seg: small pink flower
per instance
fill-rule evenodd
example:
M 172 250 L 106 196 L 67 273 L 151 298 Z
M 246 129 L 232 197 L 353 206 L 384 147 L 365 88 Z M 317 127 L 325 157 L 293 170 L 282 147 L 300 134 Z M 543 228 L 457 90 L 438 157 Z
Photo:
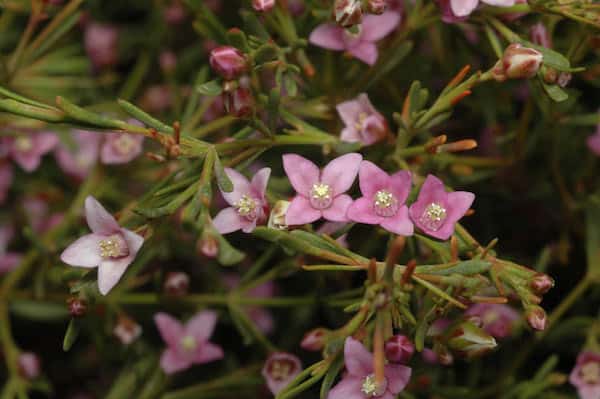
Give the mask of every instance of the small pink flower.
M 383 399 L 393 399 L 405 388 L 410 379 L 412 371 L 410 367 L 394 364 L 389 364 L 385 365 L 385 377 L 383 382 L 378 384 L 375 378 L 373 368 L 373 355 L 358 341 L 351 337 L 348 337 L 345 342 L 344 349 L 344 360 L 347 372 L 340 382 L 329 392 L 328 399 L 363 399 L 373 397 L 377 397 Z
M 186 295 L 188 292 L 190 284 L 190 278 L 188 274 L 184 272 L 168 272 L 165 278 L 163 286 L 163 290 L 166 294 L 171 296 L 180 297 Z
M 88 196 L 85 201 L 86 220 L 93 233 L 81 237 L 64 250 L 61 256 L 61 260 L 68 265 L 89 268 L 98 267 L 98 284 L 100 293 L 105 296 L 118 282 L 129 265 L 135 258 L 144 241 L 143 237 L 129 230 L 120 227 L 116 220 L 102 206 L 95 198 Z
M 0 225 L 0 275 L 8 272 L 12 270 L 18 266 L 22 258 L 22 254 L 7 251 L 8 244 L 12 239 L 14 235 L 14 232 L 12 227 L 5 225 Z
M 130 162 L 142 153 L 143 147 L 144 136 L 139 134 L 119 133 L 106 133 L 106 139 L 101 148 L 101 160 L 103 164 L 122 164 Z
M 55 151 L 55 156 L 60 167 L 64 172 L 81 180 L 85 179 L 91 170 L 93 166 L 97 163 L 101 138 L 100 133 L 90 131 L 78 130 L 73 130 L 71 133 L 72 142 L 68 143 L 61 143 Z
M 600 353 L 589 351 L 585 351 L 580 353 L 577 359 L 576 364 L 569 377 L 569 382 L 577 388 L 579 396 L 583 399 L 596 399 L 600 398 Z
M 502 304 L 489 304 L 480 303 L 472 305 L 465 313 L 465 316 L 471 317 L 475 317 L 479 320 L 482 328 L 489 334 L 496 338 L 504 338 L 511 335 L 517 322 L 519 321 L 521 317 L 519 313 L 509 306 Z
M 355 57 L 369 65 L 374 65 L 378 57 L 378 50 L 375 43 L 389 34 L 399 25 L 401 17 L 399 13 L 392 11 L 388 11 L 381 15 L 369 15 L 365 16 L 357 34 L 353 35 L 343 28 L 335 24 L 323 24 L 318 26 L 309 36 L 309 42 L 317 46 L 328 49 L 338 51 L 347 51 Z
M 9 190 L 12 185 L 14 173 L 13 172 L 13 166 L 9 162 L 4 160 L 0 160 L 0 204 L 3 204 L 5 201 Z
M 295 154 L 283 154 L 283 166 L 288 177 L 297 194 L 291 202 L 286 214 L 286 225 L 299 225 L 313 222 L 321 218 L 335 222 L 344 222 L 348 221 L 346 214 L 348 208 L 352 202 L 352 198 L 345 193 L 352 185 L 358 173 L 362 157 L 359 153 L 350 153 L 334 159 L 320 171 L 316 165 L 307 159 Z
M 113 333 L 122 344 L 126 346 L 131 344 L 135 341 L 141 336 L 142 332 L 142 327 L 138 324 L 132 319 L 124 315 L 120 315 L 118 319 L 117 323 L 114 328 Z
M 410 206 L 409 211 L 410 216 L 414 223 L 425 233 L 433 237 L 443 240 L 447 240 L 453 234 L 455 223 L 465 214 L 472 204 L 475 197 L 473 193 L 461 191 L 446 193 L 443 182 L 433 175 L 428 175 L 420 190 L 417 201 Z
M 84 43 L 87 54 L 94 66 L 99 69 L 112 66 L 116 64 L 118 60 L 118 48 L 119 32 L 117 28 L 111 25 L 97 22 L 91 22 L 85 27 L 84 38 Z
M 283 352 L 277 352 L 271 354 L 267 359 L 262 370 L 262 374 L 266 381 L 269 390 L 275 395 L 287 386 L 300 372 L 302 368 L 300 360 L 295 356 L 291 354 Z
M 470 15 L 475 9 L 479 4 L 479 0 L 450 0 L 450 6 L 453 14 L 458 17 L 464 17 Z M 515 0 L 482 0 L 480 1 L 484 3 L 492 6 L 503 7 L 510 7 L 515 4 Z
M 274 320 L 271 312 L 261 307 L 255 306 L 248 306 L 244 308 L 249 317 L 256 325 L 261 332 L 268 334 L 272 332 L 274 328 Z M 269 298 L 274 296 L 275 287 L 272 281 L 269 281 L 256 286 L 245 291 L 244 295 L 248 297 L 257 298 Z M 238 287 L 240 283 L 240 278 L 238 275 L 230 274 L 225 276 L 223 280 L 225 284 L 230 290 Z
M 37 132 L 33 133 L 23 133 L 16 137 L 4 137 L 0 139 L 0 145 L 6 146 L 8 155 L 23 169 L 27 172 L 32 172 L 38 168 L 44 155 L 52 150 L 58 142 L 58 138 L 54 133 L 48 132 Z
M 201 311 L 194 316 L 184 324 L 181 323 L 171 316 L 165 313 L 158 313 L 153 317 L 160 334 L 167 346 L 160 359 L 160 365 L 164 372 L 168 374 L 172 374 L 186 369 L 190 367 L 194 364 L 203 364 L 221 359 L 224 355 L 223 351 L 221 347 L 209 341 L 215 327 L 217 319 L 217 314 L 212 311 Z
M 22 352 L 19 356 L 18 361 L 18 365 L 20 371 L 24 377 L 30 380 L 37 378 L 40 374 L 41 370 L 40 361 L 39 357 L 33 352 Z
M 270 11 L 275 5 L 275 0 L 252 0 L 252 4 L 253 8 L 257 11 L 264 12 Z
M 592 135 L 587 138 L 587 145 L 588 147 L 595 155 L 600 156 L 600 125 L 598 125 L 596 132 Z
M 400 171 L 390 176 L 370 161 L 362 161 L 359 172 L 359 184 L 363 196 L 352 203 L 348 209 L 347 215 L 350 220 L 368 224 L 377 224 L 395 234 L 409 236 L 413 234 L 414 227 L 409 217 L 408 208 L 405 204 L 411 189 L 411 175 L 409 171 Z
M 383 139 L 389 130 L 385 118 L 373 107 L 366 93 L 362 93 L 355 99 L 338 104 L 336 108 L 345 126 L 341 133 L 340 140 L 350 142 L 360 142 L 367 146 Z
M 222 197 L 231 206 L 220 211 L 213 220 L 213 225 L 221 234 L 225 234 L 240 230 L 246 233 L 252 232 L 258 224 L 266 221 L 266 216 L 268 212 L 268 205 L 265 195 L 266 190 L 271 171 L 271 168 L 264 168 L 258 171 L 253 177 L 251 181 L 234 169 L 225 168 L 226 173 L 232 182 L 234 187 L 233 191 L 228 193 L 221 190 Z
M 38 234 L 43 234 L 61 223 L 64 218 L 64 214 L 60 212 L 54 213 L 50 213 L 49 205 L 42 197 L 28 197 L 23 200 L 23 206 L 28 220 L 34 232 Z

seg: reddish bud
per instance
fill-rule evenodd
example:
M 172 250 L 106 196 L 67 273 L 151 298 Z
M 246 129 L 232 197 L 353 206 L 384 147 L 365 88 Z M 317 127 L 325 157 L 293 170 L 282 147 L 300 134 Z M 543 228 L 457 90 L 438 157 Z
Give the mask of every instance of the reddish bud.
M 69 312 L 72 317 L 80 317 L 84 316 L 87 312 L 87 301 L 83 299 L 75 297 L 69 297 L 67 301 Z
M 163 287 L 165 294 L 172 296 L 182 296 L 187 294 L 189 288 L 190 280 L 189 276 L 183 272 L 169 272 L 166 277 Z
M 495 80 L 499 81 L 503 81 L 507 79 L 526 79 L 535 76 L 541 66 L 543 59 L 543 54 L 534 49 L 525 47 L 517 43 L 512 43 L 505 51 L 502 57 L 494 67 L 492 72 Z
M 362 5 L 360 0 L 336 0 L 334 4 L 333 11 L 333 16 L 337 24 L 343 27 L 351 27 L 358 24 L 362 23 Z
M 245 55 L 240 51 L 234 47 L 230 46 L 220 46 L 212 50 L 210 54 L 209 61 L 211 68 L 225 79 L 230 80 L 236 79 L 247 70 L 247 60 Z
M 542 295 L 549 291 L 554 285 L 554 280 L 546 274 L 541 273 L 537 274 L 531 279 L 530 286 L 534 293 L 538 295 Z
M 407 363 L 411 358 L 413 354 L 415 349 L 413 344 L 407 336 L 401 335 L 395 335 L 390 337 L 385 344 L 385 353 L 386 357 L 390 362 L 401 363 Z
M 251 115 L 253 110 L 254 104 L 254 99 L 250 90 L 245 88 L 239 87 L 232 91 L 223 93 L 223 98 L 226 111 L 230 114 L 237 117 L 246 117 Z
M 263 12 L 270 11 L 275 5 L 275 0 L 252 0 L 252 4 L 253 8 L 257 11 Z
M 384 13 L 387 7 L 387 0 L 368 0 L 367 5 L 367 11 L 370 13 L 379 15 Z
M 532 328 L 539 331 L 543 331 L 546 327 L 547 319 L 546 312 L 540 307 L 536 305 L 528 307 L 526 314 L 526 318 L 529 325 Z
M 306 333 L 301 342 L 300 346 L 304 349 L 310 351 L 317 351 L 322 350 L 327 340 L 330 330 L 323 328 L 316 328 Z

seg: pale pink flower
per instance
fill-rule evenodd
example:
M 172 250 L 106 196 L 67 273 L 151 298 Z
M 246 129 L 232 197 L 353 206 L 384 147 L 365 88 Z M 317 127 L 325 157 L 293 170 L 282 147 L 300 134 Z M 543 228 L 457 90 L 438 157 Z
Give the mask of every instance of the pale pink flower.
M 131 344 L 135 341 L 141 336 L 142 332 L 142 327 L 137 323 L 133 320 L 127 316 L 121 315 L 118 319 L 117 323 L 114 328 L 113 333 L 122 344 L 126 346 Z
M 359 185 L 363 196 L 352 203 L 348 209 L 347 215 L 350 220 L 361 223 L 376 224 L 395 234 L 409 236 L 413 234 L 414 227 L 409 217 L 408 208 L 405 204 L 411 189 L 411 175 L 409 171 L 399 171 L 391 176 L 371 162 L 362 160 L 359 172 Z
M 357 153 L 349 153 L 334 159 L 320 171 L 314 163 L 305 158 L 295 154 L 283 154 L 283 166 L 288 177 L 297 194 L 290 203 L 286 213 L 286 225 L 299 225 L 313 222 L 321 218 L 335 222 L 344 222 L 348 221 L 346 214 L 348 208 L 352 202 L 351 197 L 345 193 L 353 184 L 363 157 Z
M 589 351 L 584 351 L 579 354 L 577 358 L 576 364 L 569 377 L 569 382 L 577 388 L 579 396 L 583 399 L 600 399 L 600 353 Z
M 60 167 L 64 172 L 81 180 L 85 179 L 93 167 L 97 162 L 99 154 L 99 149 L 101 137 L 100 133 L 96 132 L 81 130 L 72 130 L 71 135 L 72 141 L 68 143 L 61 143 L 55 151 L 55 157 Z
M 388 131 L 387 123 L 384 117 L 374 108 L 366 94 L 362 93 L 355 99 L 338 104 L 336 108 L 345 126 L 341 133 L 340 140 L 348 142 L 360 142 L 366 145 L 370 145 L 385 138 Z
M 98 267 L 98 286 L 101 294 L 106 295 L 118 282 L 128 267 L 135 258 L 144 241 L 143 237 L 127 229 L 120 227 L 116 220 L 102 206 L 95 198 L 88 196 L 85 201 L 85 210 L 87 223 L 92 233 L 81 237 L 64 250 L 61 256 L 61 260 L 68 265 L 89 268 Z
M 49 205 L 45 200 L 40 197 L 28 197 L 23 200 L 23 206 L 28 220 L 33 231 L 38 234 L 42 234 L 50 230 L 62 222 L 64 218 L 64 214 L 60 212 L 50 213 Z
M 272 332 L 274 328 L 274 320 L 270 311 L 258 306 L 246 306 L 244 308 L 247 313 L 249 318 L 253 321 L 261 332 L 268 334 Z M 272 281 L 268 281 L 264 283 L 245 290 L 243 295 L 252 298 L 269 298 L 274 296 L 275 287 Z M 240 283 L 240 278 L 238 275 L 231 274 L 224 276 L 223 280 L 226 286 L 230 289 L 236 289 Z
M 10 226 L 4 225 L 0 225 L 0 275 L 8 272 L 12 270 L 19 265 L 22 258 L 22 254 L 7 251 L 8 244 L 12 239 L 14 235 L 14 229 Z
M 399 25 L 401 18 L 399 13 L 393 11 L 389 11 L 379 15 L 369 15 L 365 16 L 357 34 L 352 34 L 343 28 L 335 24 L 329 23 L 320 25 L 309 35 L 309 42 L 317 46 L 331 50 L 342 51 L 347 51 L 355 57 L 369 65 L 373 65 L 377 61 L 378 53 L 376 42 L 380 40 L 389 34 Z
M 454 231 L 454 225 L 468 210 L 474 201 L 475 195 L 469 192 L 459 191 L 446 193 L 443 182 L 433 175 L 428 175 L 420 190 L 417 201 L 412 204 L 409 209 L 409 214 L 415 225 L 421 229 L 424 233 L 436 238 L 443 240 L 450 238 Z
M 0 160 L 0 204 L 4 203 L 8 194 L 9 190 L 12 185 L 13 179 L 13 166 L 9 162 L 4 160 Z
M 502 304 L 492 304 L 478 303 L 469 307 L 465 313 L 465 316 L 477 318 L 482 328 L 489 334 L 496 338 L 504 338 L 511 335 L 515 326 L 521 318 L 520 314 L 510 306 Z
M 595 155 L 600 156 L 600 125 L 598 125 L 595 133 L 587 138 L 587 145 L 588 147 Z
M 476 9 L 480 2 L 480 0 L 450 0 L 450 4 L 451 10 L 454 15 L 458 17 L 464 17 L 469 15 Z M 515 4 L 515 0 L 481 0 L 481 2 L 492 6 L 503 7 L 510 7 Z
M 268 203 L 265 197 L 266 190 L 271 171 L 271 168 L 264 168 L 258 171 L 250 181 L 244 176 L 235 170 L 230 168 L 225 168 L 225 172 L 233 184 L 234 188 L 232 192 L 227 192 L 221 191 L 222 196 L 230 206 L 220 211 L 213 220 L 213 225 L 221 234 L 225 234 L 240 230 L 249 233 L 253 231 L 258 223 L 262 223 L 266 221 L 266 216 L 268 213 Z
M 32 172 L 38 168 L 44 155 L 52 150 L 58 142 L 57 136 L 51 132 L 38 132 L 33 133 L 24 133 L 20 134 L 16 137 L 4 137 L 0 139 L 0 145 L 5 147 L 8 155 L 23 169 L 27 172 Z
M 382 383 L 378 384 L 375 378 L 373 367 L 374 363 L 372 354 L 358 341 L 351 337 L 348 337 L 345 342 L 344 349 L 344 360 L 347 372 L 340 382 L 329 392 L 328 399 L 363 399 L 373 397 L 384 399 L 394 399 L 400 392 L 404 390 L 410 379 L 412 371 L 409 367 L 397 364 L 389 364 L 385 365 L 384 379 Z
M 18 363 L 19 369 L 23 376 L 29 380 L 37 378 L 40 374 L 41 370 L 40 359 L 35 353 L 31 352 L 23 352 L 19 354 Z
M 160 365 L 165 373 L 170 374 L 187 369 L 194 364 L 203 364 L 221 359 L 224 355 L 223 351 L 221 347 L 209 341 L 209 339 L 213 333 L 217 319 L 217 314 L 212 311 L 201 311 L 194 316 L 184 324 L 181 323 L 171 316 L 165 313 L 158 313 L 153 317 L 160 334 L 167 346 L 160 359 Z
M 86 25 L 84 36 L 84 43 L 86 52 L 92 63 L 98 69 L 112 66 L 116 64 L 118 60 L 118 48 L 119 32 L 117 28 L 111 25 L 97 22 L 91 22 Z
M 269 390 L 275 395 L 286 387 L 300 372 L 302 368 L 300 360 L 295 356 L 289 353 L 281 352 L 275 352 L 268 357 L 261 372 L 266 381 Z
M 102 163 L 107 164 L 122 164 L 130 162 L 141 154 L 143 150 L 143 146 L 144 136 L 140 134 L 118 133 L 118 132 L 106 134 L 106 139 L 102 146 L 100 155 Z

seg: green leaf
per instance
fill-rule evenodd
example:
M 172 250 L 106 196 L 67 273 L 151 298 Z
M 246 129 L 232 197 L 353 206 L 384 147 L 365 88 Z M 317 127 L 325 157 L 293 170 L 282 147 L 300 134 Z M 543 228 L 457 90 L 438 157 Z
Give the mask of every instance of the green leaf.
M 249 51 L 250 49 L 247 38 L 245 33 L 239 29 L 235 28 L 231 28 L 233 29 L 228 30 L 226 34 L 227 39 L 230 45 L 234 46 L 240 50 L 245 53 Z
M 47 302 L 28 300 L 15 300 L 10 302 L 10 309 L 12 313 L 20 317 L 37 321 L 47 322 L 58 321 L 66 319 L 70 316 L 66 306 L 62 304 Z
M 600 282 L 600 200 L 596 196 L 591 203 L 587 206 L 586 213 L 586 248 L 588 271 L 589 276 L 596 282 Z
M 145 112 L 129 102 L 122 99 L 118 99 L 118 103 L 121 108 L 130 115 L 144 124 L 153 128 L 160 132 L 173 133 L 173 128 L 169 126 L 154 118 Z
M 522 39 L 518 41 L 523 45 L 527 47 L 532 48 L 542 53 L 543 57 L 543 63 L 548 66 L 560 71 L 568 72 L 572 71 L 569 60 L 561 54 L 551 49 L 545 48 L 547 47 L 537 45 L 528 41 Z
M 289 97 L 294 97 L 297 95 L 298 89 L 296 81 L 294 78 L 294 73 L 290 72 L 285 72 L 283 75 L 283 84 L 286 92 Z
M 254 54 L 254 59 L 257 64 L 261 64 L 278 59 L 279 54 L 279 50 L 277 46 L 272 43 L 266 43 L 257 49 Z
M 245 31 L 256 36 L 264 41 L 268 40 L 270 36 L 266 29 L 258 18 L 255 12 L 250 12 L 246 10 L 240 10 L 240 15 L 244 23 Z
M 216 96 L 221 94 L 223 90 L 221 85 L 219 81 L 217 80 L 213 80 L 196 86 L 196 89 L 200 94 L 208 96 Z
M 542 81 L 542 86 L 547 95 L 554 101 L 557 102 L 561 102 L 567 100 L 569 96 L 568 95 L 561 87 L 555 84 L 549 85 Z
M 416 268 L 415 272 L 419 274 L 425 274 L 448 275 L 455 274 L 468 275 L 472 275 L 486 272 L 491 267 L 491 263 L 480 259 L 472 259 L 467 261 L 457 262 L 452 264 L 440 265 L 423 265 Z
M 321 386 L 320 395 L 320 399 L 326 399 L 331 388 L 336 378 L 340 372 L 344 364 L 344 358 L 342 355 L 342 350 L 335 355 L 335 359 L 332 361 L 322 382 Z
M 80 325 L 77 319 L 73 318 L 70 321 L 65 334 L 63 342 L 63 349 L 65 352 L 69 351 L 79 335 L 80 329 Z

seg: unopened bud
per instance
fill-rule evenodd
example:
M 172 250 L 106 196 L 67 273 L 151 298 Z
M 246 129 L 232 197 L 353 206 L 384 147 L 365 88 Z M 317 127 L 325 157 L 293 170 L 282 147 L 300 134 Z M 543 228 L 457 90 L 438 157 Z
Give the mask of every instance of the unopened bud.
M 327 329 L 323 328 L 317 328 L 307 332 L 304 336 L 300 344 L 303 349 L 310 351 L 319 351 L 324 347 L 328 337 L 331 331 Z
M 572 74 L 568 72 L 560 72 L 558 76 L 557 83 L 559 86 L 564 88 L 565 87 L 569 84 L 572 78 Z
M 217 239 L 211 234 L 203 234 L 201 238 L 197 241 L 197 250 L 203 255 L 209 258 L 214 258 L 218 255 L 219 249 L 219 243 Z
M 470 321 L 466 321 L 461 323 L 449 331 L 447 343 L 448 347 L 462 356 L 469 358 L 479 356 L 488 352 L 497 346 L 496 340 L 490 335 Z
M 387 0 L 368 0 L 367 3 L 367 11 L 370 13 L 379 15 L 384 13 L 387 7 Z
M 41 369 L 39 357 L 35 353 L 31 352 L 22 352 L 18 358 L 18 365 L 20 374 L 24 377 L 29 380 L 37 378 L 40 374 L 40 369 Z
M 252 0 L 252 4 L 253 8 L 257 11 L 263 12 L 270 11 L 275 5 L 275 0 Z
M 84 316 L 87 312 L 87 300 L 75 297 L 71 297 L 67 299 L 67 303 L 69 312 L 72 317 L 80 317 Z
M 336 0 L 334 4 L 333 13 L 334 18 L 337 24 L 343 27 L 351 27 L 355 25 L 360 24 L 362 20 L 362 5 L 360 0 Z
M 546 274 L 541 273 L 537 274 L 531 279 L 530 286 L 534 293 L 538 295 L 542 295 L 549 291 L 554 285 L 554 280 Z
M 254 107 L 254 99 L 251 91 L 245 88 L 240 87 L 230 92 L 224 92 L 223 97 L 225 108 L 228 113 L 236 117 L 247 117 L 251 115 Z
M 499 81 L 503 81 L 507 79 L 526 79 L 535 76 L 541 65 L 543 60 L 543 54 L 534 49 L 525 47 L 517 43 L 512 43 L 505 51 L 502 57 L 494 67 L 492 73 L 495 80 Z
M 210 54 L 209 61 L 211 68 L 225 79 L 232 80 L 237 78 L 247 70 L 247 60 L 245 55 L 240 51 L 234 47 L 230 46 L 221 46 L 212 50 Z
M 281 230 L 286 230 L 288 227 L 285 221 L 286 212 L 291 202 L 288 201 L 281 200 L 276 202 L 271 211 L 268 222 L 268 227 Z
M 536 305 L 532 305 L 527 309 L 526 316 L 527 321 L 530 327 L 534 329 L 539 331 L 543 331 L 546 327 L 547 319 L 546 313 L 542 307 Z
M 189 288 L 190 282 L 190 278 L 186 273 L 182 272 L 169 272 L 166 276 L 163 288 L 165 293 L 166 294 L 172 296 L 182 296 L 187 294 Z
M 171 51 L 164 51 L 160 54 L 159 59 L 159 63 L 162 70 L 166 73 L 170 73 L 174 71 L 177 63 L 177 59 L 175 54 Z
M 129 345 L 135 341 L 142 334 L 142 329 L 140 325 L 130 318 L 124 315 L 120 315 L 118 319 L 117 323 L 114 328 L 113 333 L 119 340 L 123 345 Z
M 401 335 L 395 335 L 390 337 L 385 344 L 385 353 L 386 357 L 390 362 L 403 363 L 407 363 L 411 358 L 413 354 L 415 349 L 413 344 L 407 336 Z
M 470 139 L 461 140 L 454 142 L 441 145 L 438 147 L 437 152 L 458 152 L 465 151 L 473 149 L 477 147 L 477 141 Z

